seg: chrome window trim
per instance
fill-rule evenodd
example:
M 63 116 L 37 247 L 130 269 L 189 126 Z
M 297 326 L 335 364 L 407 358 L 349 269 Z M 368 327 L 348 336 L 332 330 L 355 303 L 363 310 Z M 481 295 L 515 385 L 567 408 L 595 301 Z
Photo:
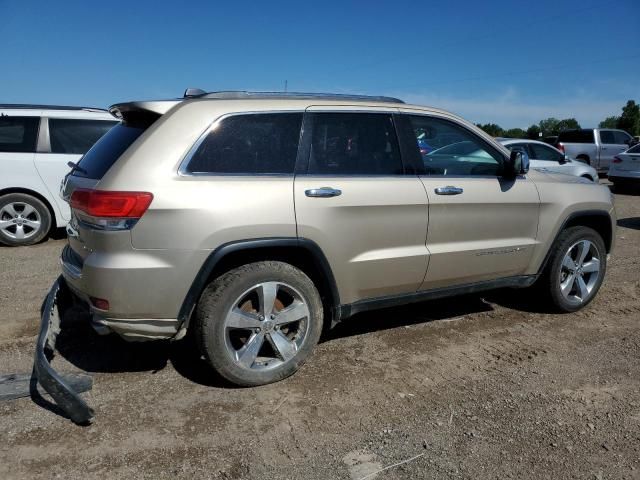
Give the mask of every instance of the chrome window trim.
M 250 173 L 196 172 L 188 172 L 187 167 L 194 155 L 210 133 L 223 121 L 228 118 L 236 116 L 267 114 L 295 113 L 304 115 L 305 111 L 298 109 L 293 110 L 269 110 L 233 112 L 224 114 L 216 118 L 212 122 L 200 135 L 196 141 L 190 148 L 180 162 L 177 172 L 178 176 L 183 177 L 257 177 L 261 176 L 266 177 L 294 177 L 295 161 L 291 173 Z M 300 127 L 302 130 L 302 122 Z

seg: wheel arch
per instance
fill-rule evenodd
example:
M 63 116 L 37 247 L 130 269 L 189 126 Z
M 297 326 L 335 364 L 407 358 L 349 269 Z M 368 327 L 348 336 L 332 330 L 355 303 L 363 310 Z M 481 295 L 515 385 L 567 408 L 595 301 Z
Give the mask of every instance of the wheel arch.
M 546 266 L 551 255 L 554 246 L 561 233 L 568 228 L 576 226 L 583 226 L 591 228 L 600 234 L 603 239 L 607 253 L 611 252 L 613 245 L 613 236 L 614 232 L 609 212 L 602 210 L 585 210 L 571 213 L 563 222 L 558 230 L 540 267 L 538 274 L 542 273 Z
M 580 154 L 579 154 L 575 157 L 577 161 L 578 160 L 582 159 L 586 160 L 586 164 L 591 166 L 591 160 L 588 154 L 582 153 Z
M 316 243 L 308 239 L 288 237 L 253 239 L 227 243 L 215 249 L 206 259 L 192 283 L 183 302 L 178 315 L 179 322 L 188 327 L 191 315 L 204 289 L 213 279 L 230 270 L 242 265 L 259 261 L 274 260 L 286 262 L 300 269 L 309 276 L 319 290 L 324 306 L 328 310 L 329 316 L 325 315 L 325 319 L 330 327 L 339 321 L 340 303 L 339 294 L 333 273 L 327 258 Z
M 12 187 L 8 188 L 0 189 L 0 196 L 3 196 L 7 194 L 18 193 L 29 195 L 34 197 L 42 201 L 49 211 L 51 216 L 51 224 L 50 231 L 58 227 L 57 217 L 56 212 L 53 207 L 51 203 L 45 196 L 38 192 L 34 190 L 26 188 L 16 187 Z

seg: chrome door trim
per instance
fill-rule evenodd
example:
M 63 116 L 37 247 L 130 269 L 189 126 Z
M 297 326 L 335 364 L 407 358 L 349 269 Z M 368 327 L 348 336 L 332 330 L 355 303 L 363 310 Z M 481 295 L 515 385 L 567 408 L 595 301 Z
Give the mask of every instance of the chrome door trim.
M 339 196 L 343 193 L 341 190 L 330 187 L 319 187 L 321 188 L 316 188 L 305 190 L 305 195 L 308 197 L 323 198 L 327 198 Z
M 434 189 L 434 190 L 437 195 L 458 195 L 463 193 L 463 188 L 453 186 L 449 185 L 450 186 L 438 187 Z

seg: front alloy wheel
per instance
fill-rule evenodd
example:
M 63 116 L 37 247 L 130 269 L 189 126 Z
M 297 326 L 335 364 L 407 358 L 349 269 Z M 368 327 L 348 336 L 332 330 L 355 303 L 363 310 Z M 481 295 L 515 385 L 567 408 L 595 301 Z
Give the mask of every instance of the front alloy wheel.
M 599 254 L 595 244 L 588 240 L 582 240 L 573 244 L 566 253 L 562 262 L 562 267 L 560 273 L 560 287 L 563 297 L 569 301 L 580 304 L 589 298 L 595 286 L 598 282 L 600 274 L 600 263 Z
M 563 312 L 571 312 L 579 310 L 585 306 L 593 299 L 601 285 L 606 271 L 607 255 L 605 244 L 600 234 L 591 228 L 582 226 L 574 226 L 562 231 L 558 238 L 551 247 L 549 260 L 537 284 L 544 297 L 549 300 L 554 308 Z

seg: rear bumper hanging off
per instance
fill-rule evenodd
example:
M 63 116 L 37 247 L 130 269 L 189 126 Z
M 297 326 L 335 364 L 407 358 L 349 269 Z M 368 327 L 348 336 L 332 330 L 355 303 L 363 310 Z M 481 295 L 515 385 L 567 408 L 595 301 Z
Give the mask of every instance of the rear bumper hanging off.
M 60 330 L 60 314 L 59 303 L 61 295 L 66 287 L 64 280 L 60 275 L 53 284 L 43 304 L 40 329 L 36 345 L 33 374 L 39 383 L 51 396 L 59 407 L 77 424 L 83 425 L 90 424 L 94 417 L 94 411 L 65 381 L 52 367 L 50 362 L 53 357 L 57 336 Z

